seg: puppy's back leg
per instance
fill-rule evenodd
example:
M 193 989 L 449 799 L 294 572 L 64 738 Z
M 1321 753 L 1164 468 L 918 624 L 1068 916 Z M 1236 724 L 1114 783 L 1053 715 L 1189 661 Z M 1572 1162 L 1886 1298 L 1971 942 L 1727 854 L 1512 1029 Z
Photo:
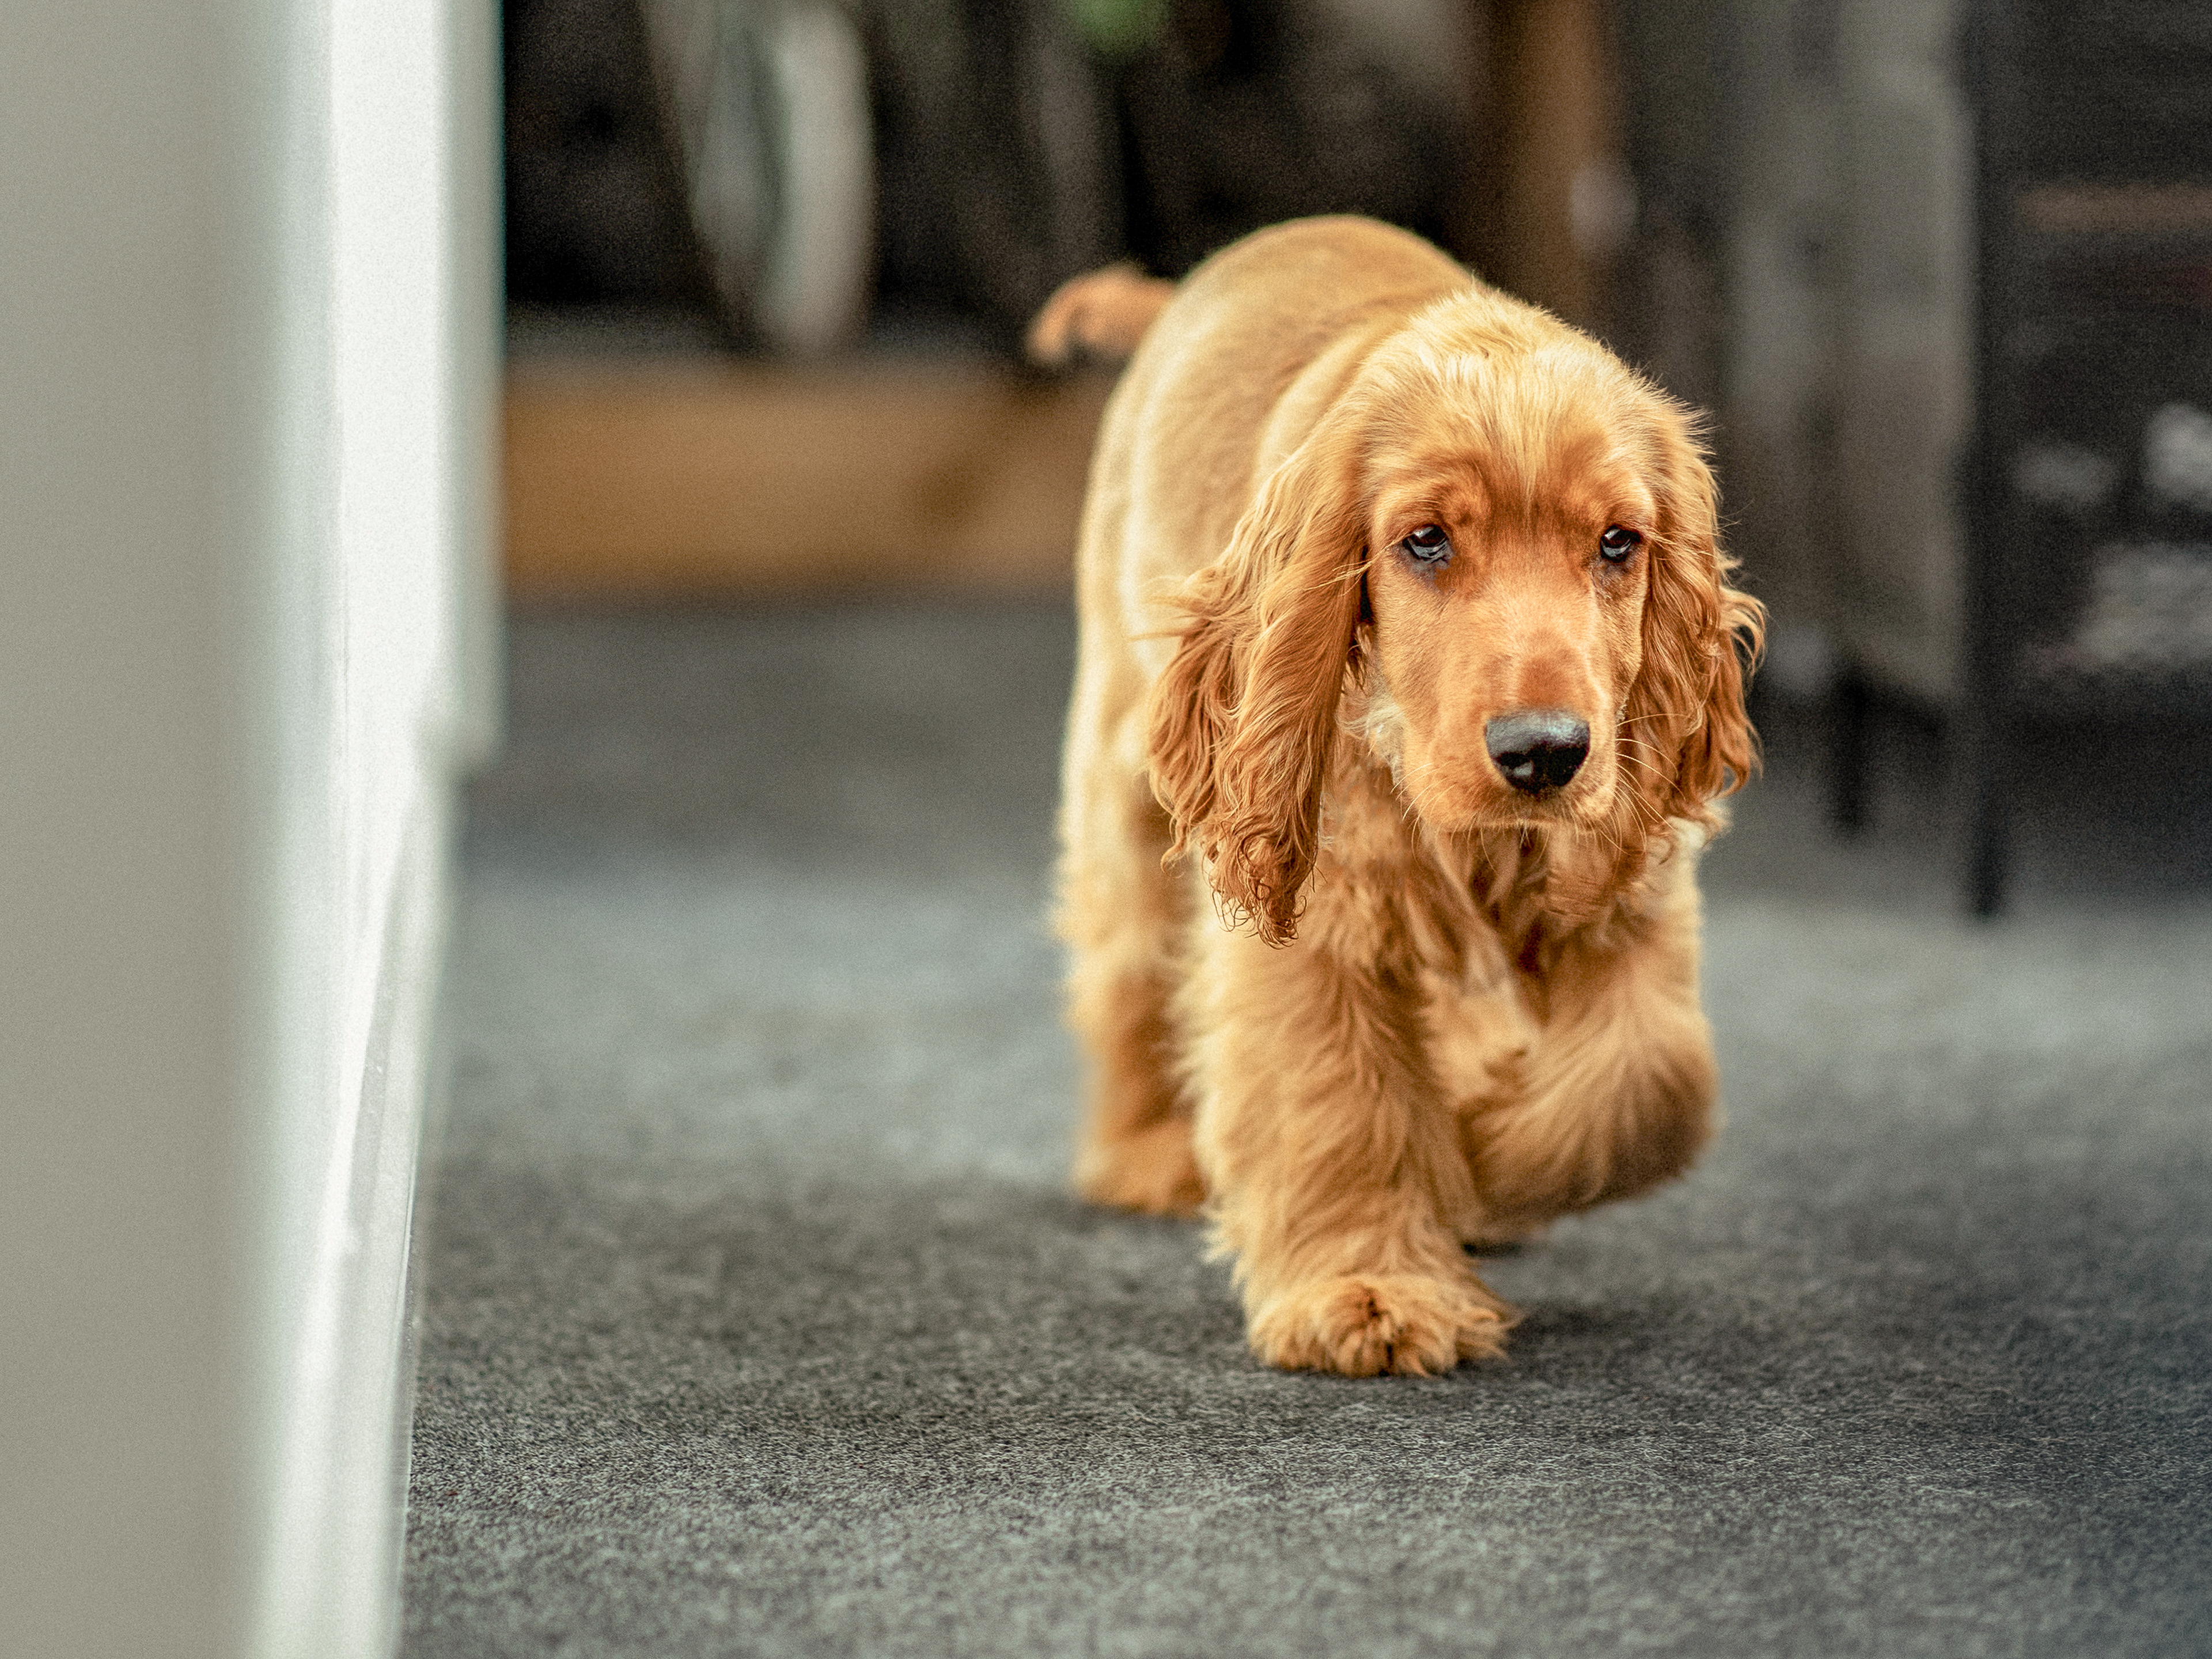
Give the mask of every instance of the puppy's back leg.
M 1177 1078 L 1171 994 L 1182 894 L 1161 863 L 1170 841 L 1166 817 L 1153 799 L 1127 722 L 1110 722 L 1080 682 L 1071 729 L 1062 812 L 1059 926 L 1071 949 L 1068 1017 L 1089 1060 L 1088 1095 L 1074 1171 L 1077 1188 L 1091 1200 L 1158 1213 L 1194 1213 L 1205 1194 L 1191 1146 L 1190 1114 Z

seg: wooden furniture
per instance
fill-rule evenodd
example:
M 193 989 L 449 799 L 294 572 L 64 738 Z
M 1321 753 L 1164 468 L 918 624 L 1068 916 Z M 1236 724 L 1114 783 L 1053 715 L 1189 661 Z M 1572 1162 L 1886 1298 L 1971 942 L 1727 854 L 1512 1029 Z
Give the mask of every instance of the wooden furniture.
M 711 360 L 523 362 L 509 370 L 505 431 L 506 573 L 510 595 L 521 600 L 730 599 L 839 591 L 1050 592 L 1068 583 L 1092 437 L 1113 378 L 1103 374 L 1046 379 L 982 360 L 868 361 L 791 368 Z

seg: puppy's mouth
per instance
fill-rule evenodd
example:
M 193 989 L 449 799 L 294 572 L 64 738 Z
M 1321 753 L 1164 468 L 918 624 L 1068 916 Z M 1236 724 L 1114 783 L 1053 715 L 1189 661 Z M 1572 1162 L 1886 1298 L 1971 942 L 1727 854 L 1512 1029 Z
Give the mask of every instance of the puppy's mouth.
M 1593 828 L 1604 816 L 1604 797 L 1596 787 L 1583 787 L 1569 789 L 1557 788 L 1535 794 L 1516 792 L 1511 796 L 1495 796 L 1476 809 L 1471 828 Z
M 1606 817 L 1611 793 L 1599 775 L 1610 768 L 1595 759 L 1571 783 L 1531 791 L 1502 782 L 1494 775 L 1468 771 L 1454 778 L 1448 769 L 1418 782 L 1409 776 L 1406 794 L 1422 819 L 1444 832 L 1548 828 L 1589 830 Z

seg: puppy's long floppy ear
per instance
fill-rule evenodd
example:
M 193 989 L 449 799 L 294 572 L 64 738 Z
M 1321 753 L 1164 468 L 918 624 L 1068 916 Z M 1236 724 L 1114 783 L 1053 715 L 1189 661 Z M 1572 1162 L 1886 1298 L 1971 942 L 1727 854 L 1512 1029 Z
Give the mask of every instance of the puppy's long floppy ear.
M 1650 548 L 1651 561 L 1642 624 L 1642 665 L 1629 699 L 1622 734 L 1636 762 L 1628 768 L 1644 834 L 1660 830 L 1668 818 L 1681 818 L 1711 828 L 1717 822 L 1710 803 L 1742 786 L 1758 763 L 1757 742 L 1744 708 L 1744 672 L 1764 642 L 1765 610 L 1759 601 L 1726 585 L 1735 563 L 1719 546 L 1717 487 L 1689 416 L 1671 405 L 1657 424 L 1659 526 Z
M 1186 615 L 1180 647 L 1151 694 L 1149 747 L 1153 790 L 1176 824 L 1175 853 L 1196 847 L 1227 915 L 1252 921 L 1267 943 L 1281 945 L 1293 937 L 1300 894 L 1317 856 L 1319 804 L 1336 736 L 1338 702 L 1358 624 L 1366 527 L 1360 483 L 1361 441 L 1356 422 L 1342 414 L 1318 429 L 1267 479 L 1218 562 L 1194 575 L 1172 600 Z

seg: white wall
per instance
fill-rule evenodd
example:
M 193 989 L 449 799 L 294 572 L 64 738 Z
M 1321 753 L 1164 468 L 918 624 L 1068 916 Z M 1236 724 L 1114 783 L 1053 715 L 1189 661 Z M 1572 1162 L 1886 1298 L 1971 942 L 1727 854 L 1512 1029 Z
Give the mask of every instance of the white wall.
M 488 517 L 493 339 L 491 9 L 477 0 L 12 0 L 0 9 L 0 1652 L 44 1655 L 374 1654 L 389 1645 L 407 1217 L 428 1056 L 455 761 L 489 736 Z

